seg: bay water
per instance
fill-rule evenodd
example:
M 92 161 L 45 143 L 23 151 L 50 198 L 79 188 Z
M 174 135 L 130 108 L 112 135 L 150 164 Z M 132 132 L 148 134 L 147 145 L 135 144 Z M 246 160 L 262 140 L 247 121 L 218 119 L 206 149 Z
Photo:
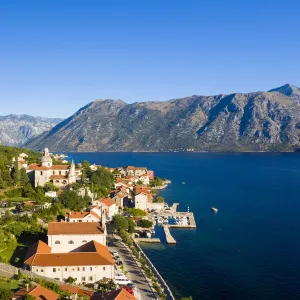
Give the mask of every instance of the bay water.
M 162 243 L 157 245 L 143 244 L 142 247 L 167 282 L 177 298 L 185 296 L 192 296 L 193 300 L 210 299 L 300 299 L 300 153 L 248 153 L 226 154 L 190 153 L 68 153 L 70 159 L 79 162 L 85 159 L 92 163 L 113 167 L 131 165 L 145 167 L 155 171 L 155 175 L 168 178 L 173 182 L 159 194 L 170 204 L 180 202 L 179 211 L 186 211 L 187 207 L 194 213 L 197 229 L 171 229 L 171 233 L 177 241 L 177 245 L 167 245 L 160 229 L 156 232 L 162 239 Z M 212 205 L 220 211 L 215 215 L 211 210 Z

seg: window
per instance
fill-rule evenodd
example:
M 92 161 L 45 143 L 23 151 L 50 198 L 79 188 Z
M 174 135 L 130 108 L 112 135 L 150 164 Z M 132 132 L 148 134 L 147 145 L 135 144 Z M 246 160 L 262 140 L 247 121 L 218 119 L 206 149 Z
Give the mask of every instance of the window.
M 38 269 L 36 269 L 36 272 L 38 272 Z
M 84 268 L 83 266 L 82 271 L 85 271 L 85 267 Z
M 83 282 L 87 279 L 84 277 L 82 277 L 81 280 Z
M 67 243 L 70 244 L 74 244 L 74 241 L 71 240 Z
M 55 244 L 60 244 L 60 242 L 61 241 L 57 240 L 56 239 Z
M 41 170 L 40 175 L 43 175 L 43 171 L 42 172 Z
M 82 243 L 87 243 L 87 240 L 83 240 Z
M 105 271 L 105 267 L 103 267 L 103 271 Z
M 59 171 L 59 175 L 61 175 L 61 171 Z
M 77 271 L 80 271 L 80 268 L 78 266 Z
M 56 272 L 56 268 L 53 268 L 53 272 Z
M 53 171 L 53 175 L 55 175 L 55 171 Z
M 41 273 L 42 272 L 45 270 L 41 269 Z
M 91 275 L 89 278 L 89 281 L 93 281 L 93 277 Z
M 54 279 L 59 281 L 61 279 L 59 278 L 54 278 Z
M 92 267 L 90 267 L 90 271 L 92 271 Z
M 48 163 L 48 167 L 51 167 L 51 163 Z
M 65 271 L 67 271 L 67 268 L 65 268 Z

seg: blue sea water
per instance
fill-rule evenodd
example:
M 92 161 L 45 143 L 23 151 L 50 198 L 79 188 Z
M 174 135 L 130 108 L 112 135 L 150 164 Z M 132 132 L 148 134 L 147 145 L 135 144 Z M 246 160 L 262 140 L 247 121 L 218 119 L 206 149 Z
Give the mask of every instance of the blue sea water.
M 217 154 L 195 153 L 70 153 L 69 158 L 79 162 L 86 158 L 90 162 L 113 167 L 127 165 L 144 166 L 154 170 L 156 175 L 169 178 L 173 182 L 161 194 L 169 204 L 180 202 L 179 210 L 186 210 L 187 205 L 194 213 L 198 229 L 172 229 L 171 233 L 177 241 L 176 245 L 170 246 L 164 243 L 157 245 L 143 245 L 144 250 L 173 290 L 177 298 L 184 296 L 192 296 L 194 300 L 207 299 L 300 299 L 300 154 L 295 153 L 275 154 Z M 218 207 L 219 211 L 216 215 L 212 213 L 210 206 Z

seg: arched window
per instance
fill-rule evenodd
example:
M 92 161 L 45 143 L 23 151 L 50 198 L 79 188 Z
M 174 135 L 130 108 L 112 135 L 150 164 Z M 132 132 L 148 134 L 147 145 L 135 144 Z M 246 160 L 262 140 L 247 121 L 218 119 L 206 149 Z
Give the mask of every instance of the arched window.
M 60 244 L 60 242 L 61 241 L 57 240 L 56 239 L 55 244 Z
M 74 241 L 71 240 L 67 243 L 70 244 L 74 244 Z
M 82 243 L 87 243 L 87 241 L 85 240 L 83 240 Z

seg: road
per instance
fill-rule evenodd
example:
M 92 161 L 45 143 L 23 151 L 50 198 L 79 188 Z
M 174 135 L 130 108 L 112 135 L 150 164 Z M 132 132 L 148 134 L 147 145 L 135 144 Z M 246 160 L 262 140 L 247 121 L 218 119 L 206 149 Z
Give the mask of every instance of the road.
M 122 261 L 125 268 L 128 272 L 127 276 L 129 280 L 131 280 L 135 287 L 137 288 L 135 292 L 135 297 L 139 300 L 143 300 L 156 299 L 148 282 L 141 270 L 136 263 L 131 254 L 118 239 L 114 238 L 110 235 L 110 240 L 111 244 L 109 247 L 110 250 L 116 250 L 119 254 L 120 258 Z

